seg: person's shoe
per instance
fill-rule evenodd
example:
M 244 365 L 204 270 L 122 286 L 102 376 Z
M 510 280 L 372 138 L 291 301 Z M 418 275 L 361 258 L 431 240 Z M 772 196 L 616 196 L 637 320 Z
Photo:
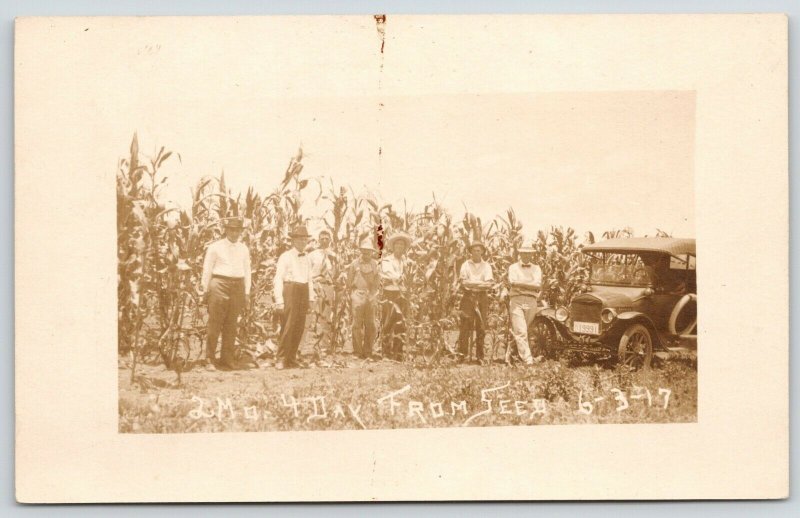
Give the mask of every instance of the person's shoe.
M 284 362 L 280 360 L 275 363 L 275 369 L 278 370 L 284 370 L 286 367 Z
M 204 370 L 208 371 L 209 372 L 213 372 L 217 370 L 215 366 L 213 361 L 209 359 L 207 359 L 204 364 L 203 366 Z
M 249 368 L 249 364 L 239 359 L 232 357 L 228 357 L 230 358 L 220 359 L 217 365 L 218 369 L 228 371 L 245 370 Z
M 234 359 L 229 364 L 229 368 L 232 370 L 249 370 L 253 365 L 249 362 L 245 361 L 241 359 Z

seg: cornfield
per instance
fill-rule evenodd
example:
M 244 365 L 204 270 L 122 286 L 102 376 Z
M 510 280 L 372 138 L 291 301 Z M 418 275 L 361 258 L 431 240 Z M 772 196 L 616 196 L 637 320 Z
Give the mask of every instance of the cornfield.
M 458 329 L 458 271 L 471 241 L 479 237 L 487 246 L 486 258 L 492 266 L 496 282 L 487 322 L 487 348 L 492 359 L 509 344 L 507 311 L 503 296 L 505 275 L 523 241 L 523 226 L 512 208 L 487 223 L 465 209 L 463 216 L 455 217 L 434 198 L 418 213 L 383 203 L 370 194 L 356 195 L 348 186 L 336 185 L 332 179 L 304 178 L 302 148 L 290 160 L 273 192 L 263 195 L 250 188 L 244 193 L 231 193 L 223 176 L 202 178 L 192 190 L 191 207 L 180 208 L 166 207 L 158 193 L 168 178 L 160 172 L 163 163 L 180 156 L 161 148 L 154 158 L 143 157 L 134 134 L 128 157 L 120 160 L 116 177 L 118 249 L 118 352 L 131 360 L 131 380 L 135 377 L 137 363 L 162 363 L 180 376 L 201 353 L 205 332 L 205 310 L 197 293 L 206 246 L 222 237 L 221 218 L 243 216 L 247 224 L 242 239 L 251 252 L 253 304 L 243 313 L 238 341 L 241 349 L 252 349 L 275 335 L 271 293 L 277 257 L 290 246 L 288 231 L 296 223 L 312 223 L 330 230 L 335 260 L 320 283 L 328 286 L 334 295 L 312 317 L 314 330 L 306 339 L 313 340 L 316 356 L 332 358 L 350 342 L 349 298 L 346 286 L 346 266 L 358 256 L 358 243 L 367 236 L 379 241 L 397 231 L 406 231 L 414 240 L 407 254 L 411 264 L 404 282 L 409 291 L 410 313 L 407 319 L 407 351 L 418 352 L 425 362 L 434 362 L 449 345 L 448 332 Z M 542 298 L 550 306 L 564 305 L 588 286 L 588 259 L 580 253 L 582 243 L 595 241 L 591 232 L 581 239 L 573 228 L 552 227 L 527 234 L 534 238 L 535 260 L 542 268 L 544 279 Z M 311 222 L 301 209 L 311 192 L 318 192 L 313 201 L 323 213 Z M 607 231 L 603 238 L 633 234 L 630 229 Z

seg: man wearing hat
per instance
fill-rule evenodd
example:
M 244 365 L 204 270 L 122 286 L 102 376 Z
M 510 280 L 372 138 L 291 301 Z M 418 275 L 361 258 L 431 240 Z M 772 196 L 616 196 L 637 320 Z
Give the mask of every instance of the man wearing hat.
M 251 271 L 250 254 L 246 245 L 240 241 L 244 226 L 242 218 L 233 217 L 223 220 L 225 238 L 213 242 L 206 250 L 199 292 L 201 296 L 208 299 L 208 314 L 206 356 L 206 369 L 215 371 L 215 364 L 224 369 L 236 369 L 242 367 L 235 361 L 235 342 L 238 332 L 238 317 L 249 300 L 251 285 Z M 216 360 L 216 349 L 221 334 L 222 344 L 219 363 Z
M 406 267 L 404 255 L 411 244 L 411 236 L 403 232 L 397 232 L 387 239 L 385 247 L 389 253 L 384 256 L 380 263 L 379 276 L 383 284 L 383 308 L 381 336 L 383 358 L 402 360 L 402 354 L 405 338 L 405 316 L 408 311 L 408 305 L 403 284 Z
M 307 231 L 305 225 L 296 225 L 291 231 L 292 248 L 282 253 L 278 259 L 273 287 L 273 294 L 276 311 L 281 312 L 281 332 L 277 352 L 276 369 L 300 366 L 297 359 L 297 351 L 301 341 L 305 327 L 306 314 L 315 300 L 313 280 L 309 258 L 305 251 L 310 236 Z
M 372 358 L 373 346 L 376 334 L 375 319 L 375 302 L 379 285 L 378 268 L 374 256 L 377 251 L 372 244 L 372 239 L 366 238 L 359 245 L 361 256 L 348 266 L 347 275 L 347 285 L 351 292 L 352 332 L 353 354 L 360 358 L 367 359 Z
M 519 249 L 519 261 L 511 265 L 508 272 L 509 290 L 509 309 L 511 324 L 511 330 L 520 359 L 526 364 L 533 364 L 533 360 L 528 340 L 528 328 L 536 315 L 539 295 L 542 283 L 542 272 L 540 267 L 532 262 L 534 250 L 533 246 L 524 246 Z
M 494 283 L 493 272 L 490 264 L 482 259 L 486 247 L 481 241 L 477 240 L 470 245 L 470 258 L 462 264 L 459 275 L 463 292 L 461 303 L 461 314 L 460 331 L 458 339 L 458 351 L 461 356 L 462 360 L 469 360 L 469 341 L 474 330 L 475 335 L 476 359 L 482 362 L 484 354 L 483 348 L 485 335 L 486 319 L 488 315 L 488 291 Z

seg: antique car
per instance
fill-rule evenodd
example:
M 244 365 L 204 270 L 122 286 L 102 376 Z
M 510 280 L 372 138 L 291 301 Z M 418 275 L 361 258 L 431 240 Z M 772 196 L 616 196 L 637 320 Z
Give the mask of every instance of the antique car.
M 660 237 L 650 238 L 618 238 L 584 246 L 582 252 L 586 257 L 590 272 L 587 292 L 574 296 L 568 307 L 547 308 L 539 311 L 530 327 L 531 344 L 536 354 L 555 357 L 566 350 L 646 370 L 651 366 L 654 356 L 663 359 L 671 357 L 696 355 L 697 308 L 695 240 Z

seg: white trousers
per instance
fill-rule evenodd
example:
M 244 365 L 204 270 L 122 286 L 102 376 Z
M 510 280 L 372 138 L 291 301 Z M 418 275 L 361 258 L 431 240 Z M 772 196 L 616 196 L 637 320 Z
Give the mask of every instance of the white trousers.
M 528 340 L 528 328 L 532 322 L 537 312 L 537 297 L 518 295 L 510 298 L 510 309 L 511 331 L 513 337 L 521 360 L 527 364 L 533 363 L 533 360 Z

